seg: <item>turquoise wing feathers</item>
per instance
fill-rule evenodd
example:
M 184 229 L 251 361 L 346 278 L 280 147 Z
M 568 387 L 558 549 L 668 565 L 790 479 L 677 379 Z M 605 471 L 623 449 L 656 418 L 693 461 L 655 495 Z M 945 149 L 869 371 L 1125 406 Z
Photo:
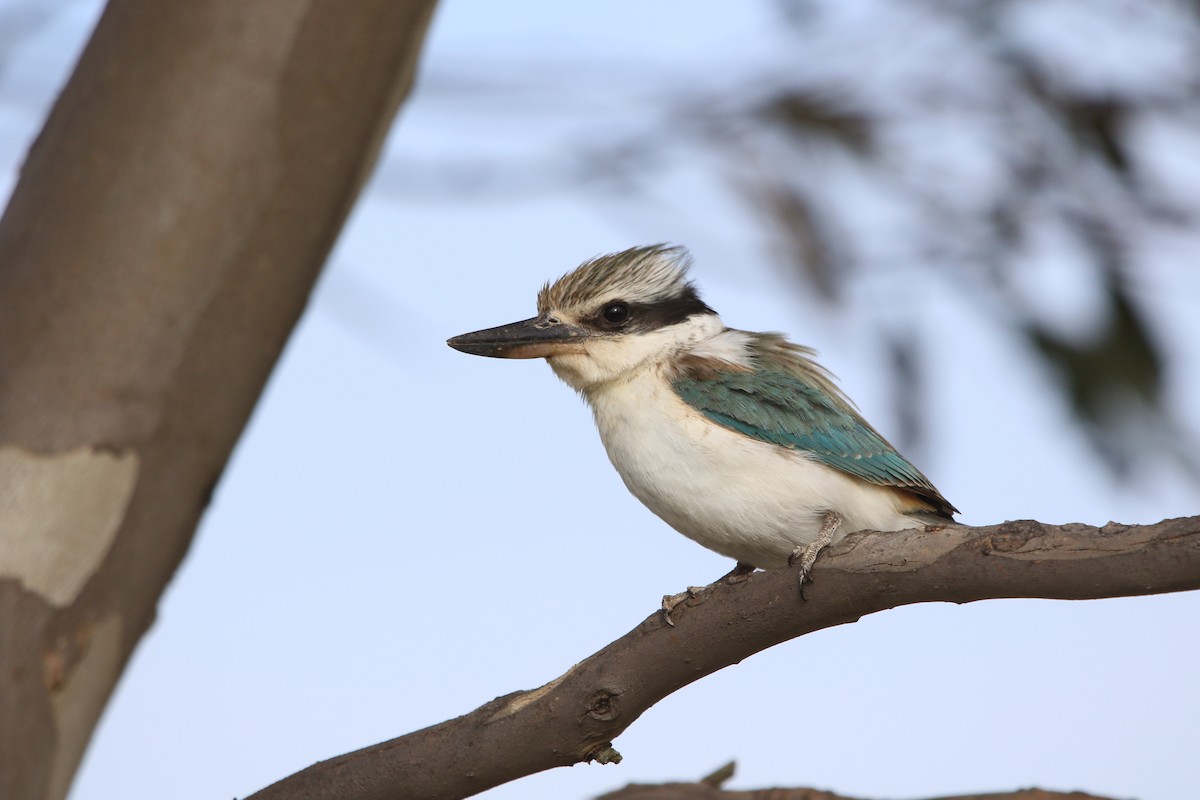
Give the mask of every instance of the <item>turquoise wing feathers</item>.
M 675 379 L 671 385 L 679 397 L 717 424 L 762 441 L 807 452 L 818 462 L 871 483 L 907 489 L 928 503 L 937 513 L 949 516 L 954 510 L 922 473 L 899 454 L 889 443 L 858 415 L 839 393 L 830 393 L 827 380 L 819 379 L 824 386 L 787 371 L 776 369 L 761 369 L 752 371 L 714 371 L 699 377 L 685 374 Z

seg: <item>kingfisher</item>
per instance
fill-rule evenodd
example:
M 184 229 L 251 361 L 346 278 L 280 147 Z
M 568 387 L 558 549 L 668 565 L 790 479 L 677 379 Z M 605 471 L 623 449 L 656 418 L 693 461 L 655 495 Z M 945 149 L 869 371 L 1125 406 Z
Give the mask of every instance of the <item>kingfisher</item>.
M 951 523 L 956 510 L 930 481 L 865 420 L 808 348 L 792 343 L 779 333 L 757 333 L 727 327 L 687 277 L 692 260 L 685 248 L 657 244 L 594 258 L 539 290 L 534 318 L 450 338 L 447 345 L 466 354 L 503 358 L 544 358 L 558 377 L 581 394 L 590 407 L 607 455 L 631 493 L 669 526 L 703 546 L 737 562 L 728 578 L 743 576 L 757 568 L 799 567 L 801 593 L 821 549 L 858 530 L 895 531 Z M 670 596 L 663 605 L 670 623 Z

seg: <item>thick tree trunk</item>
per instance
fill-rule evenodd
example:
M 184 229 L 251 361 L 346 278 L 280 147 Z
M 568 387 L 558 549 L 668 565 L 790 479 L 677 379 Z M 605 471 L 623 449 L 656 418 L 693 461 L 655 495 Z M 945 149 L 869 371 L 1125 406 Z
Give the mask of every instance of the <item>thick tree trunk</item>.
M 396 109 L 409 89 L 434 0 L 209 0 L 203 3 L 112 0 L 31 152 L 0 228 L 0 798 L 63 798 L 99 715 L 135 644 L 153 620 L 156 601 L 184 554 L 221 471 L 373 161 Z

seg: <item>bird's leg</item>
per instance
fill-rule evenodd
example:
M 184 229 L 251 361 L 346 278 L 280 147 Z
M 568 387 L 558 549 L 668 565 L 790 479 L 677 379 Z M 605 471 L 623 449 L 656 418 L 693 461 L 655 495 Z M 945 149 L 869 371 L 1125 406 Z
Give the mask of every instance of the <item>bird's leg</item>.
M 673 595 L 664 595 L 661 604 L 665 622 L 670 626 L 675 627 L 671 616 L 672 611 L 682 603 L 697 596 L 699 592 L 722 583 L 734 584 L 744 581 L 749 574 L 753 573 L 757 569 L 752 565 L 738 561 L 732 570 L 706 587 L 688 587 L 686 591 Z
M 824 513 L 822 525 L 817 534 L 816 538 L 806 546 L 796 548 L 788 559 L 789 566 L 800 565 L 800 586 L 801 598 L 804 599 L 804 584 L 811 581 L 810 573 L 820 551 L 832 542 L 834 535 L 843 521 L 842 515 L 835 511 L 829 510 Z

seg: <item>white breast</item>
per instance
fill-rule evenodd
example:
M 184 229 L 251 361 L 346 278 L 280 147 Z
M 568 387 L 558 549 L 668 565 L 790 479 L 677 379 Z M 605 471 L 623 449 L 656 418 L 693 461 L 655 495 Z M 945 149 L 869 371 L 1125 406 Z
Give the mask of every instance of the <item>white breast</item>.
M 608 456 L 631 492 L 670 526 L 709 549 L 760 568 L 784 566 L 793 550 L 814 540 L 826 510 L 836 510 L 845 518 L 837 538 L 859 529 L 900 530 L 916 524 L 899 512 L 894 493 L 810 460 L 805 454 L 758 441 L 710 422 L 678 397 L 658 370 L 651 367 L 630 379 L 586 393 Z

